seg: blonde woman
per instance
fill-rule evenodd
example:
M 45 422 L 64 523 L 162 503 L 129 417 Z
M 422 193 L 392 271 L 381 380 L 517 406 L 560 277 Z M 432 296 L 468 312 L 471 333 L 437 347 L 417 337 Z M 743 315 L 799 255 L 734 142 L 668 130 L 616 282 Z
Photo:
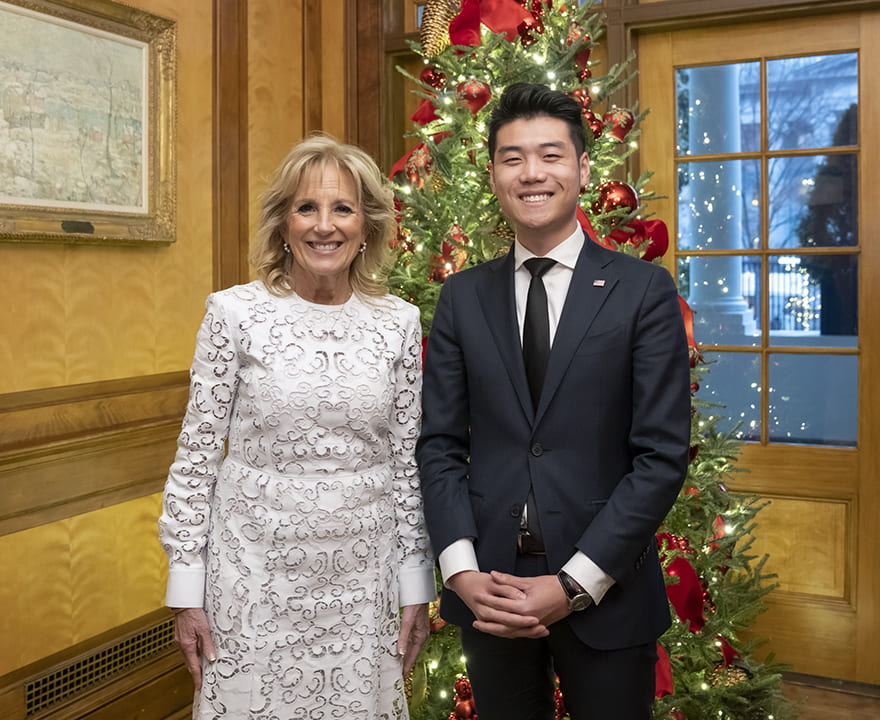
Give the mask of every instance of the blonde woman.
M 193 718 L 407 718 L 402 676 L 411 668 L 428 632 L 427 603 L 435 597 L 432 559 L 424 525 L 414 450 L 419 430 L 421 381 L 419 316 L 417 308 L 387 293 L 383 282 L 389 239 L 395 231 L 392 191 L 375 164 L 364 151 L 325 137 L 311 137 L 293 148 L 278 168 L 262 200 L 259 227 L 250 257 L 260 279 L 210 295 L 197 340 L 189 403 L 165 490 L 159 536 L 171 564 L 165 603 L 176 612 L 176 636 L 197 689 Z

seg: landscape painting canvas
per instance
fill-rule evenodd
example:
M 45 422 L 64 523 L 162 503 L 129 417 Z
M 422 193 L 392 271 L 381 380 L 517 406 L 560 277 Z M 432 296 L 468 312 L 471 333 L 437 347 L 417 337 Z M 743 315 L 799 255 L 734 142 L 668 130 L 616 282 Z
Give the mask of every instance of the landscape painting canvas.
M 65 208 L 123 213 L 148 213 L 148 44 L 0 1 L 0 203 L 45 208 Z

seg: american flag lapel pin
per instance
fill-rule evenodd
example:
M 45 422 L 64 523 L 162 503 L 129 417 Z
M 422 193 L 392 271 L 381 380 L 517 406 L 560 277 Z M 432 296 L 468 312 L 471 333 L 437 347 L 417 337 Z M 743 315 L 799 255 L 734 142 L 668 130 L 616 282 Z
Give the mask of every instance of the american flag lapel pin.
M 593 281 L 593 286 L 596 287 L 604 287 L 605 285 L 605 280 L 603 279 L 597 279 Z

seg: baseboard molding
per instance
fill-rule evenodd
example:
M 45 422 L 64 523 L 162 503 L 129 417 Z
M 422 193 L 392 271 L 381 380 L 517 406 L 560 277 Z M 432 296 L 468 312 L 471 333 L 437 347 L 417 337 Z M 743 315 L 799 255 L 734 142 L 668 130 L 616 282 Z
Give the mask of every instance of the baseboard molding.
M 819 688 L 847 694 L 880 699 L 880 686 L 876 685 L 805 674 L 792 672 L 783 672 L 784 681 L 792 685 L 798 685 Z

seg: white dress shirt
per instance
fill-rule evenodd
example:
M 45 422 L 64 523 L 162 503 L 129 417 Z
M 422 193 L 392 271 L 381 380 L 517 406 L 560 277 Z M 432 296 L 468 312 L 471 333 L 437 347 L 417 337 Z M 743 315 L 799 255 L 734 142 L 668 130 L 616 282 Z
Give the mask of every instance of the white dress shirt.
M 544 256 L 557 261 L 543 276 L 548 302 L 551 347 L 563 308 L 575 265 L 584 243 L 584 234 L 578 226 L 571 235 Z M 614 580 L 581 551 L 575 551 L 574 555 L 566 562 L 562 569 L 578 582 L 591 596 L 595 604 L 599 604 L 609 588 L 614 584 Z M 469 570 L 479 571 L 472 538 L 461 538 L 448 546 L 440 554 L 438 558 L 444 584 L 455 574 Z M 514 247 L 514 278 L 516 309 L 521 341 L 522 337 L 527 296 L 531 275 L 523 263 L 536 256 L 516 241 Z

